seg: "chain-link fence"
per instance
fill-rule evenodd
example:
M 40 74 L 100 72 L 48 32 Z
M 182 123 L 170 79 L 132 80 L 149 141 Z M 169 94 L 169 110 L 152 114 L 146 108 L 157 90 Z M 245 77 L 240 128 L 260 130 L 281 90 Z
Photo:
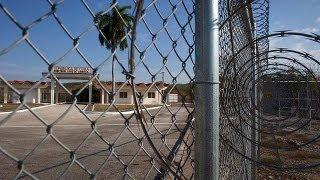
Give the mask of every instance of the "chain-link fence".
M 195 135 L 194 129 L 196 108 L 205 108 L 208 114 L 212 113 L 213 106 L 204 107 L 200 104 L 195 104 L 195 94 L 203 99 L 212 95 L 194 93 L 196 85 L 217 85 L 219 82 L 195 82 L 195 69 L 195 39 L 205 33 L 196 34 L 195 19 L 202 21 L 195 13 L 199 1 L 189 0 L 179 0 L 159 1 L 155 0 L 69 1 L 40 0 L 36 1 L 0 1 L 0 21 L 5 30 L 0 43 L 0 92 L 1 110 L 0 117 L 0 177 L 6 179 L 80 179 L 193 179 L 195 175 Z M 319 144 L 319 124 L 317 115 L 319 111 L 319 84 L 315 68 L 320 67 L 317 58 L 301 50 L 271 49 L 268 42 L 273 39 L 282 40 L 291 37 L 318 45 L 320 40 L 318 35 L 284 31 L 269 35 L 269 0 L 220 0 L 218 13 L 219 19 L 219 50 L 220 108 L 219 179 L 246 179 L 271 177 L 286 178 L 293 172 L 318 170 Z M 299 98 L 306 99 L 303 103 Z
M 319 64 L 319 56 L 313 48 L 319 46 L 319 34 L 307 34 L 299 32 L 281 31 L 269 35 L 268 28 L 269 1 L 220 1 L 220 17 L 221 21 L 220 36 L 221 97 L 220 139 L 221 138 L 220 154 L 221 178 L 226 179 L 249 179 L 253 178 L 264 179 L 272 178 L 277 179 L 315 179 L 319 174 L 319 165 L 316 159 L 319 155 L 319 136 L 315 131 L 319 128 L 317 115 L 319 110 L 319 74 L 318 70 Z M 269 48 L 269 41 L 273 42 L 273 46 Z M 297 43 L 304 47 L 298 47 Z
M 255 68 L 253 56 L 261 51 L 268 51 L 268 40 L 260 41 L 257 43 L 252 43 L 254 38 L 267 35 L 269 30 L 269 21 L 268 17 L 269 11 L 269 0 L 243 1 L 225 1 L 220 1 L 220 19 L 221 23 L 220 30 L 220 42 L 221 92 L 221 111 L 220 132 L 222 140 L 220 149 L 221 153 L 220 157 L 221 173 L 222 179 L 234 179 L 238 177 L 243 177 L 243 179 L 249 179 L 255 176 L 254 164 L 231 149 L 234 148 L 249 157 L 254 157 L 255 150 L 250 141 L 255 135 L 251 127 L 255 124 L 253 119 L 252 112 L 255 106 L 255 92 L 251 90 L 255 85 L 253 80 L 255 76 L 250 69 Z M 242 70 L 249 68 L 249 71 Z M 244 103 L 246 107 L 242 108 Z M 241 96 L 241 103 L 239 101 Z
M 42 64 L 42 76 L 32 81 L 13 81 L 7 74 L 1 73 L 2 86 L 16 98 L 12 112 L 1 115 L 0 127 L 1 178 L 25 178 L 47 178 L 54 179 L 58 178 L 139 179 L 158 179 L 174 177 L 181 179 L 193 179 L 193 113 L 194 105 L 193 101 L 194 31 L 194 2 L 190 0 L 168 1 L 164 2 L 154 1 L 117 1 L 95 2 L 82 0 L 77 2 L 53 1 L 48 0 L 36 2 L 17 2 L 1 1 L 1 19 L 7 18 L 0 25 L 18 33 L 1 51 L 1 61 L 6 61 L 10 55 L 22 46 L 30 50 L 19 55 L 19 61 L 24 61 L 23 56 L 28 58 L 28 53 L 35 53 L 38 61 L 35 65 Z M 32 97 L 36 90 L 36 102 L 42 105 L 45 101 L 56 105 L 32 109 L 35 103 L 28 100 Z M 21 17 L 22 6 L 26 11 L 30 8 L 38 12 L 29 14 L 33 19 Z M 66 44 L 70 45 L 60 56 L 58 48 Z M 56 39 L 59 43 L 54 48 L 50 43 Z M 172 96 L 178 96 L 174 102 L 168 100 Z M 13 99 L 6 94 L 6 102 Z M 95 49 L 102 49 L 103 53 L 98 53 Z M 17 112 L 22 109 L 27 109 L 27 111 Z M 49 34 L 54 30 L 55 34 Z M 73 21 L 84 21 L 79 23 Z

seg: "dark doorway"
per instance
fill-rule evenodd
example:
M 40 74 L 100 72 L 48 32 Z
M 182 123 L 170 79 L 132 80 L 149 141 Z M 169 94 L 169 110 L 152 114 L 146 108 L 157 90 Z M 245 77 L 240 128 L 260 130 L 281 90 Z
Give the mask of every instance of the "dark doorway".
M 89 97 L 89 88 L 87 88 L 83 90 L 77 97 L 77 101 L 81 103 L 88 103 Z M 100 90 L 93 87 L 92 88 L 92 103 L 100 103 Z M 75 93 L 79 91 L 81 89 L 76 89 L 78 90 L 74 90 L 73 93 Z

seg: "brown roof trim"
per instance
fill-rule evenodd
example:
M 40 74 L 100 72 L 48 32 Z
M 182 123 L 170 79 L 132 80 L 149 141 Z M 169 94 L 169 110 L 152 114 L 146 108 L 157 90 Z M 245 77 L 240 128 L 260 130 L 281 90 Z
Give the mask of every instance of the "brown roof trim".
M 154 84 L 160 88 L 163 88 L 169 86 L 169 84 L 165 83 L 164 83 L 160 81 L 161 82 L 157 82 Z M 153 83 L 145 83 L 141 82 L 143 83 L 136 83 L 137 88 L 138 87 L 142 87 L 141 88 L 150 86 Z M 105 86 L 111 86 L 112 84 L 112 82 L 110 81 L 106 81 L 108 82 L 100 82 Z M 126 83 L 125 82 L 116 82 L 116 84 L 115 82 L 116 86 L 120 86 L 124 84 L 122 83 Z M 125 86 L 130 86 L 130 84 L 128 83 L 125 84 Z M 98 83 L 97 84 L 98 86 Z
M 11 85 L 19 87 L 30 87 L 37 83 L 38 81 L 19 80 L 18 80 L 7 81 L 11 84 Z M 150 86 L 153 83 L 147 83 L 139 82 L 141 83 L 136 83 L 136 87 L 142 88 L 146 88 Z M 170 85 L 168 84 L 160 81 L 153 84 L 155 85 L 159 88 L 161 88 L 161 89 L 166 87 Z M 50 86 L 51 85 L 47 82 L 42 82 L 38 85 L 45 88 L 46 87 Z M 112 84 L 112 82 L 110 81 L 102 82 L 101 80 L 102 85 L 107 86 L 111 86 Z M 116 86 L 122 86 L 124 82 L 115 82 Z M 124 87 L 130 87 L 130 84 L 128 83 L 126 83 Z M 95 82 L 94 81 L 95 86 L 100 86 L 99 83 Z M 68 86 L 68 83 L 65 85 Z M 73 83 L 72 87 L 74 85 Z M 71 82 L 70 84 L 72 84 Z M 82 84 L 81 82 L 80 84 Z
M 141 88 L 146 88 L 150 86 L 151 86 L 152 83 L 135 83 L 136 87 Z M 161 82 L 157 82 L 153 85 L 156 85 L 158 88 L 163 89 L 161 88 L 165 88 L 170 85 L 169 84 Z M 124 87 L 130 87 L 130 83 L 120 82 L 116 82 L 116 87 L 122 86 L 125 83 Z M 106 87 L 108 86 L 112 86 L 112 82 L 110 81 L 101 81 L 101 84 Z M 97 82 L 94 82 L 94 84 L 97 88 L 98 87 L 101 85 Z
M 8 83 L 14 86 L 19 86 L 30 87 L 37 83 L 38 83 L 38 81 L 34 81 L 22 80 L 10 80 L 12 81 L 8 81 Z M 47 87 L 48 83 L 46 82 L 39 82 L 41 83 L 37 86 Z

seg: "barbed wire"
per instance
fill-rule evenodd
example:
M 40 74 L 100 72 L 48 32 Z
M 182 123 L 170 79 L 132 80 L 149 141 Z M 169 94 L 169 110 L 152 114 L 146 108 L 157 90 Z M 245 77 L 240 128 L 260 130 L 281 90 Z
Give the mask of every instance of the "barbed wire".
M 282 31 L 271 34 L 262 34 L 256 33 L 256 37 L 247 39 L 230 53 L 229 59 L 224 60 L 222 55 L 222 64 L 221 105 L 221 137 L 224 148 L 222 148 L 222 164 L 226 167 L 224 178 L 235 177 L 246 172 L 249 177 L 253 166 L 259 173 L 259 177 L 294 178 L 293 174 L 317 172 L 320 164 L 313 159 L 318 155 L 319 137 L 318 130 L 319 93 L 318 72 L 319 62 L 317 55 L 313 51 L 307 52 L 290 47 L 291 43 L 298 39 L 306 45 L 319 46 L 319 35 L 287 31 Z M 269 49 L 269 45 L 261 45 L 267 43 L 271 40 L 286 41 L 288 47 Z M 225 149 L 230 149 L 237 154 L 230 153 Z M 226 44 L 227 38 L 220 38 Z
M 234 127 L 247 136 L 251 136 L 251 130 L 249 125 L 243 123 L 239 117 L 243 114 L 248 114 L 240 107 L 244 100 L 246 102 L 251 98 L 248 95 L 241 99 L 236 99 L 236 94 L 241 92 L 246 93 L 251 93 L 242 89 L 236 88 L 240 83 L 234 84 L 231 88 L 229 83 L 233 82 L 238 78 L 237 71 L 244 64 L 245 68 L 250 67 L 250 63 L 246 64 L 257 51 L 258 53 L 268 51 L 269 46 L 269 42 L 267 38 L 255 44 L 251 43 L 254 38 L 267 35 L 269 32 L 269 0 L 237 1 L 220 1 L 220 71 L 221 93 L 220 97 L 221 101 L 220 134 L 222 140 L 220 144 L 220 177 L 223 179 L 235 179 L 241 177 L 244 179 L 249 179 L 253 171 L 251 169 L 253 165 L 249 160 L 242 157 L 236 152 L 240 152 L 248 157 L 252 157 L 252 150 L 250 142 L 236 133 Z M 252 120 L 251 116 L 246 116 L 247 123 Z M 241 83 L 246 83 L 245 79 L 241 79 Z M 239 150 L 234 152 L 233 148 Z M 252 106 L 249 110 L 251 112 Z

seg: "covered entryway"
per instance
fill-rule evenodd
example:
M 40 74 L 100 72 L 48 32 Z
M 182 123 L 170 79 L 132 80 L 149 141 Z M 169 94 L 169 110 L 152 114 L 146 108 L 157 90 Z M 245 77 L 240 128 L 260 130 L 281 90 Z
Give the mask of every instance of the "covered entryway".
M 89 88 L 87 88 L 83 90 L 77 97 L 78 102 L 83 103 L 89 103 Z M 100 95 L 100 90 L 96 88 L 93 85 L 92 90 L 92 97 L 91 102 L 94 103 L 99 103 L 101 102 Z M 79 91 L 81 89 L 77 89 L 77 90 L 72 91 L 73 94 Z

